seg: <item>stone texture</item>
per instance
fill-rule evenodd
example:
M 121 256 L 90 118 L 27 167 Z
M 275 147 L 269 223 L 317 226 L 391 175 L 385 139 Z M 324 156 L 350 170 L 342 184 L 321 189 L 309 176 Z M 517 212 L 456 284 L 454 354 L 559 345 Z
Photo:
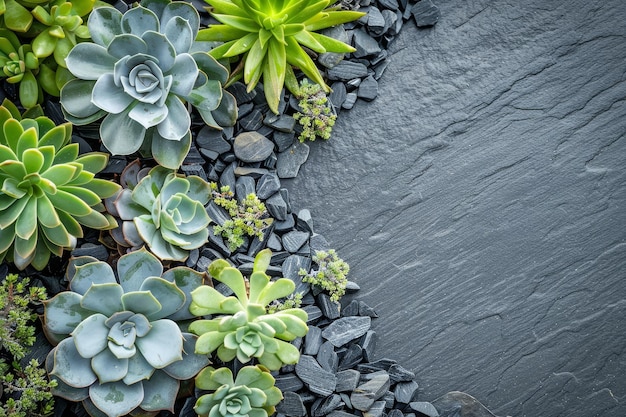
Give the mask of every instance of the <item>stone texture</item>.
M 370 329 L 371 323 L 370 317 L 348 316 L 334 321 L 322 331 L 322 337 L 331 342 L 334 346 L 339 347 L 350 341 L 362 336 Z
M 302 164 L 307 160 L 310 150 L 309 145 L 297 142 L 284 151 L 279 153 L 276 167 L 279 178 L 292 178 L 296 177 Z
M 265 160 L 272 153 L 274 145 L 273 142 L 268 139 L 264 136 L 256 132 L 244 132 L 235 137 L 233 149 L 237 158 L 245 162 L 260 162 Z
M 328 396 L 332 394 L 336 386 L 336 377 L 334 373 L 323 370 L 313 357 L 306 355 L 301 355 L 299 362 L 295 366 L 296 375 L 307 385 L 311 392 L 324 396 Z
M 432 404 L 439 414 L 440 417 L 496 417 L 489 410 L 471 395 L 461 392 L 449 392 L 433 401 Z
M 389 376 L 384 373 L 380 373 L 370 380 L 360 385 L 354 390 L 350 396 L 351 403 L 354 408 L 361 411 L 367 411 L 372 405 L 377 400 L 385 394 L 389 388 L 390 384 Z
M 626 364 L 618 356 L 626 342 L 622 328 L 626 318 L 626 288 L 622 283 L 626 268 L 626 172 L 623 168 L 626 122 L 624 67 L 626 60 L 626 3 L 622 1 L 542 0 L 492 2 L 481 0 L 473 2 L 437 2 L 442 18 L 433 29 L 417 29 L 410 21 L 391 45 L 391 61 L 379 83 L 379 96 L 372 102 L 361 102 L 338 118 L 331 141 L 313 149 L 298 178 L 282 184 L 290 189 L 292 201 L 316 214 L 315 226 L 351 265 L 350 278 L 362 287 L 358 295 L 382 317 L 372 322 L 379 338 L 376 354 L 390 356 L 418 376 L 421 400 L 432 400 L 455 388 L 470 392 L 497 415 L 528 416 L 608 417 L 626 415 Z

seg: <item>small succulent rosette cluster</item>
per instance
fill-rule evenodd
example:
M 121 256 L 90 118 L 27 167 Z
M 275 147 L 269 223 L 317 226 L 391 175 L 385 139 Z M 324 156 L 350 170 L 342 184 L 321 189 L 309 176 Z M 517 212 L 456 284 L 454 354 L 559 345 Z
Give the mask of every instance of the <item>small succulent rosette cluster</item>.
M 86 256 L 71 259 L 67 274 L 71 291 L 61 292 L 45 303 L 44 325 L 47 336 L 56 345 L 48 355 L 46 366 L 52 378 L 56 379 L 58 384 L 53 394 L 74 401 L 81 401 L 91 416 L 118 417 L 133 412 L 167 410 L 173 411 L 181 380 L 191 379 L 208 364 L 207 356 L 193 353 L 196 336 L 181 331 L 178 322 L 193 318 L 189 312 L 190 292 L 202 283 L 203 275 L 185 267 L 177 267 L 164 272 L 161 262 L 146 250 L 140 250 L 120 257 L 117 266 L 118 282 L 113 270 L 108 264 Z
M 299 308 L 285 309 L 272 314 L 267 313 L 266 306 L 274 300 L 286 297 L 295 291 L 295 283 L 285 277 L 272 282 L 266 272 L 272 255 L 270 249 L 264 249 L 256 256 L 252 273 L 248 283 L 239 270 L 230 266 L 226 260 L 215 260 L 209 267 L 209 273 L 214 279 L 227 285 L 235 295 L 226 297 L 212 287 L 204 285 L 193 291 L 190 311 L 197 316 L 217 315 L 213 318 L 194 321 L 188 329 L 199 336 L 196 346 L 196 353 L 210 354 L 216 351 L 219 359 L 227 363 L 236 358 L 242 363 L 248 363 L 254 358 L 262 365 L 271 370 L 277 370 L 286 364 L 295 364 L 299 359 L 299 350 L 289 342 L 306 334 L 308 330 L 306 323 L 308 317 L 306 312 Z
M 280 389 L 274 386 L 275 380 L 267 370 L 259 366 L 247 366 L 242 368 L 234 379 L 231 371 L 227 368 L 218 368 L 208 367 L 202 370 L 195 379 L 197 389 L 212 391 L 199 397 L 194 408 L 195 412 L 201 417 L 268 417 L 274 413 L 275 407 L 283 397 Z
M 15 105 L 5 99 L 0 108 L 0 261 L 7 259 L 15 264 L 18 269 L 22 270 L 30 265 L 41 271 L 47 264 L 52 253 L 60 257 L 65 249 L 73 249 L 78 238 L 83 237 L 82 226 L 98 229 L 110 229 L 116 226 L 115 219 L 104 213 L 102 198 L 109 197 L 119 191 L 119 185 L 103 179 L 93 177 L 107 166 L 108 154 L 95 152 L 79 155 L 79 145 L 71 142 L 72 125 L 67 123 L 56 126 L 53 121 L 44 116 L 40 107 L 36 107 L 21 115 Z
M 204 207 L 210 198 L 210 188 L 208 182 L 197 176 L 183 176 L 160 166 L 151 169 L 147 175 L 143 177 L 133 189 L 125 188 L 116 196 L 113 203 L 108 205 L 110 213 L 121 219 L 121 225 L 111 233 L 118 245 L 128 247 L 139 247 L 145 243 L 156 256 L 163 260 L 185 261 L 189 255 L 189 251 L 203 246 L 208 240 L 208 227 L 211 220 Z
M 231 58 L 243 55 L 243 78 L 250 91 L 254 89 L 258 82 L 262 79 L 266 99 L 270 108 L 274 113 L 278 113 L 278 105 L 284 84 L 294 93 L 298 86 L 292 67 L 297 67 L 309 78 L 323 87 L 325 91 L 330 91 L 315 63 L 307 53 L 304 47 L 318 53 L 332 52 L 343 53 L 355 52 L 354 48 L 340 41 L 315 32 L 358 19 L 365 13 L 354 11 L 337 10 L 331 6 L 337 1 L 325 0 L 286 0 L 278 2 L 274 0 L 205 0 L 211 7 L 212 16 L 220 23 L 201 30 L 198 35 L 198 40 L 203 41 L 222 42 L 221 45 L 211 50 L 210 54 L 217 59 Z
M 77 78 L 65 84 L 61 92 L 61 103 L 66 119 L 77 125 L 88 124 L 104 117 L 100 126 L 100 136 L 103 144 L 113 155 L 129 155 L 139 151 L 154 158 L 160 165 L 177 170 L 190 149 L 191 141 L 191 116 L 186 104 L 192 105 L 208 125 L 219 127 L 217 120 L 233 125 L 236 120 L 236 104 L 233 97 L 221 89 L 228 77 L 228 71 L 208 54 L 194 49 L 200 22 L 198 12 L 191 4 L 166 0 L 145 0 L 123 14 L 112 7 L 99 7 L 90 12 L 88 26 L 93 42 L 81 42 L 71 50 L 66 60 L 68 69 Z

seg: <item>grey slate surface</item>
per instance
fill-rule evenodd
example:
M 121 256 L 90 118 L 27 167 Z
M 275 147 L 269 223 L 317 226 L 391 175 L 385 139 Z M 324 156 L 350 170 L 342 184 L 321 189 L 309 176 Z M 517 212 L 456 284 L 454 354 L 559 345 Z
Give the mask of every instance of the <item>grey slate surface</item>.
M 479 0 L 470 2 L 437 2 L 442 17 L 434 28 L 419 30 L 407 23 L 391 48 L 392 60 L 380 82 L 378 98 L 370 103 L 361 101 L 349 112 L 341 112 L 331 141 L 312 144 L 309 159 L 296 179 L 285 181 L 293 205 L 308 208 L 316 220 L 315 231 L 322 234 L 351 266 L 350 278 L 362 286 L 358 295 L 379 313 L 372 326 L 379 336 L 377 355 L 392 358 L 415 373 L 420 387 L 419 401 L 432 400 L 454 389 L 470 393 L 497 415 L 557 417 L 626 416 L 626 280 L 626 23 L 626 3 L 622 0 L 594 1 L 566 0 L 493 1 Z

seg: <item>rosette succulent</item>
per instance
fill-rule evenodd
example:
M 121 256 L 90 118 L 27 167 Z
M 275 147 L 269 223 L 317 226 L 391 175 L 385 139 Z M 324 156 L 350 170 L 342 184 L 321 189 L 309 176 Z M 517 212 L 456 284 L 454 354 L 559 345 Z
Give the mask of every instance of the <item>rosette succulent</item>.
M 204 206 L 208 203 L 210 192 L 209 184 L 198 176 L 183 176 L 165 168 L 158 166 L 151 170 L 132 190 L 125 188 L 117 196 L 113 204 L 113 214 L 121 219 L 122 223 L 116 231 L 112 231 L 112 236 L 122 246 L 136 247 L 146 243 L 152 252 L 162 260 L 173 260 L 184 261 L 189 256 L 189 251 L 200 247 L 208 241 L 208 226 L 211 221 Z
M 0 28 L 0 66 L 2 70 L 0 77 L 12 84 L 19 84 L 19 98 L 22 105 L 26 108 L 30 108 L 43 101 L 43 93 L 35 75 L 39 72 L 40 64 L 39 60 L 33 52 L 31 45 L 27 44 L 23 45 L 15 34 L 9 30 L 4 28 Z
M 61 256 L 64 249 L 72 249 L 76 243 L 76 239 L 83 236 L 82 225 L 95 229 L 109 229 L 116 226 L 115 218 L 103 213 L 102 198 L 111 196 L 119 190 L 119 186 L 107 180 L 93 177 L 107 166 L 108 154 L 96 152 L 79 155 L 79 144 L 70 143 L 72 127 L 68 122 L 57 126 L 44 115 L 40 107 L 33 108 L 22 116 L 12 103 L 5 100 L 0 108 L 0 219 L 0 260 L 9 259 L 21 270 L 30 264 L 40 270 L 46 266 L 51 254 Z
M 228 74 L 226 69 L 205 52 L 194 52 L 195 39 L 199 29 L 199 14 L 191 4 L 166 0 L 144 0 L 141 4 L 123 14 L 116 9 L 108 7 L 96 7 L 89 16 L 88 27 L 93 42 L 81 42 L 71 50 L 66 60 L 69 71 L 77 78 L 68 82 L 61 91 L 61 103 L 66 119 L 78 125 L 87 124 L 104 117 L 100 126 L 100 136 L 105 147 L 113 154 L 128 155 L 140 150 L 145 155 L 151 155 L 160 165 L 173 169 L 178 168 L 189 150 L 191 142 L 191 118 L 186 104 L 192 105 L 207 124 L 218 127 L 216 118 L 234 124 L 236 117 L 235 99 L 222 91 L 222 83 L 226 81 Z
M 194 410 L 200 417 L 266 417 L 272 415 L 275 410 L 275 405 L 279 403 L 283 396 L 280 390 L 274 386 L 275 381 L 270 373 L 258 366 L 246 366 L 239 371 L 235 380 L 230 369 L 226 368 L 215 369 L 211 367 L 204 368 L 195 378 L 197 388 L 213 391 L 198 398 Z
M 207 356 L 194 354 L 193 349 L 196 337 L 189 333 L 182 332 L 176 321 L 187 320 L 193 317 L 189 312 L 190 291 L 202 284 L 203 275 L 188 268 L 178 267 L 164 272 L 161 262 L 146 250 L 140 250 L 120 257 L 117 266 L 118 282 L 112 268 L 108 264 L 89 257 L 71 258 L 67 273 L 70 291 L 62 292 L 44 303 L 44 327 L 48 337 L 56 345 L 48 355 L 46 365 L 51 377 L 57 380 L 58 385 L 53 391 L 55 395 L 74 401 L 82 401 L 90 415 L 116 417 L 135 411 L 173 410 L 181 381 L 192 378 L 209 363 Z
M 217 356 L 226 363 L 236 358 L 244 364 L 255 358 L 263 365 L 272 370 L 278 370 L 283 364 L 296 364 L 299 358 L 299 350 L 288 342 L 307 333 L 307 313 L 299 308 L 285 309 L 272 314 L 266 314 L 266 306 L 273 301 L 290 295 L 295 289 L 295 284 L 285 277 L 272 282 L 266 272 L 271 256 L 271 250 L 265 249 L 256 256 L 252 273 L 248 284 L 239 270 L 230 266 L 226 260 L 215 260 L 209 267 L 209 272 L 212 277 L 230 287 L 236 296 L 225 297 L 212 287 L 204 285 L 193 291 L 190 311 L 197 316 L 219 315 L 211 319 L 197 320 L 190 325 L 189 330 L 194 333 L 200 335 L 196 344 L 196 353 L 209 354 L 217 350 Z
M 274 113 L 278 113 L 278 106 L 282 89 L 287 76 L 287 86 L 291 89 L 297 88 L 297 83 L 291 66 L 299 68 L 306 76 L 323 87 L 326 92 L 330 91 L 315 63 L 303 48 L 307 48 L 318 53 L 331 52 L 346 53 L 356 51 L 351 46 L 330 37 L 315 32 L 316 31 L 355 20 L 365 14 L 361 12 L 339 10 L 331 5 L 337 1 L 325 0 L 204 0 L 211 6 L 210 10 L 214 18 L 221 23 L 199 31 L 198 40 L 224 42 L 223 44 L 211 50 L 210 54 L 217 59 L 228 58 L 243 55 L 243 78 L 248 87 L 248 91 L 252 90 L 262 78 L 266 98 L 270 108 Z

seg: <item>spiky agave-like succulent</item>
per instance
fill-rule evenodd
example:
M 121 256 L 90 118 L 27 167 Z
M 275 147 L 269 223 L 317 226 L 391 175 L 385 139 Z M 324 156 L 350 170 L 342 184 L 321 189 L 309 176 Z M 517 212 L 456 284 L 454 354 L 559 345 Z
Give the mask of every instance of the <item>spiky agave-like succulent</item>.
M 246 366 L 239 371 L 235 379 L 229 368 L 223 368 L 215 369 L 211 367 L 204 368 L 195 378 L 197 388 L 214 392 L 200 396 L 196 402 L 194 410 L 200 417 L 266 417 L 274 413 L 276 404 L 283 398 L 280 389 L 274 386 L 275 381 L 270 373 L 258 366 Z
M 144 241 L 153 253 L 163 260 L 173 260 L 184 261 L 189 256 L 189 251 L 200 247 L 208 241 L 208 226 L 211 220 L 204 207 L 208 202 L 210 195 L 210 188 L 208 183 L 198 176 L 182 176 L 164 167 L 156 166 L 131 190 L 125 187 L 117 196 L 113 204 L 115 213 L 122 221 L 118 231 L 111 235 L 123 246 L 140 246 Z
M 73 401 L 81 401 L 92 415 L 114 417 L 125 415 L 136 409 L 147 411 L 172 410 L 181 381 L 192 378 L 209 363 L 206 355 L 193 354 L 196 336 L 182 332 L 177 322 L 193 318 L 188 309 L 191 291 L 202 283 L 204 275 L 185 267 L 177 267 L 164 272 L 161 262 L 146 250 L 140 250 L 121 257 L 117 264 L 118 282 L 112 268 L 108 264 L 86 256 L 71 259 L 67 273 L 71 291 L 62 292 L 45 302 L 44 323 L 47 336 L 54 343 L 60 341 L 47 356 L 46 366 L 50 374 L 58 383 L 54 394 Z
M 287 76 L 287 88 L 297 88 L 297 83 L 291 66 L 299 68 L 309 78 L 323 87 L 326 92 L 330 91 L 315 63 L 302 47 L 306 47 L 318 53 L 331 52 L 348 53 L 356 50 L 352 47 L 335 39 L 316 33 L 316 31 L 355 20 L 365 14 L 361 12 L 337 10 L 333 5 L 337 1 L 325 0 L 205 0 L 210 6 L 213 17 L 221 23 L 199 31 L 198 40 L 225 42 L 211 50 L 210 54 L 217 59 L 234 57 L 243 54 L 243 78 L 250 92 L 262 78 L 266 99 L 271 110 L 277 114 L 280 95 Z
M 66 119 L 78 125 L 87 124 L 104 117 L 100 126 L 100 136 L 105 147 L 113 154 L 129 155 L 139 150 L 146 156 L 151 155 L 160 165 L 173 169 L 178 168 L 189 151 L 191 142 L 191 118 L 185 103 L 193 105 L 206 123 L 215 127 L 219 127 L 214 117 L 219 114 L 219 119 L 234 124 L 236 117 L 236 104 L 234 98 L 221 89 L 228 76 L 227 69 L 205 52 L 195 52 L 194 47 L 200 21 L 197 10 L 190 4 L 165 0 L 143 0 L 141 4 L 123 14 L 116 9 L 108 7 L 99 7 L 90 12 L 88 26 L 93 42 L 81 42 L 71 50 L 66 60 L 69 71 L 78 78 L 68 82 L 61 91 L 61 103 Z
M 275 371 L 285 364 L 296 364 L 299 358 L 299 350 L 288 342 L 307 333 L 307 313 L 299 308 L 285 309 L 272 314 L 266 314 L 266 306 L 274 300 L 288 296 L 295 290 L 295 284 L 285 277 L 272 282 L 266 272 L 272 254 L 269 249 L 261 250 L 255 258 L 253 270 L 249 282 L 249 295 L 245 279 L 239 270 L 230 266 L 226 260 L 215 260 L 209 267 L 209 272 L 212 277 L 225 284 L 233 290 L 235 296 L 225 297 L 212 287 L 204 285 L 193 291 L 190 311 L 197 316 L 220 315 L 211 319 L 197 320 L 191 324 L 189 330 L 200 335 L 196 344 L 196 352 L 209 354 L 217 350 L 217 356 L 223 361 L 228 362 L 236 358 L 244 364 L 256 357 L 260 364 Z
M 22 116 L 12 103 L 5 99 L 0 108 L 0 259 L 8 258 L 21 270 L 30 264 L 40 270 L 45 267 L 51 254 L 61 256 L 64 249 L 73 249 L 77 238 L 84 236 L 81 225 L 96 229 L 106 229 L 115 227 L 116 223 L 112 216 L 100 213 L 105 210 L 101 199 L 110 196 L 119 191 L 119 186 L 104 179 L 93 177 L 107 166 L 108 154 L 96 152 L 79 155 L 79 145 L 71 142 L 72 125 L 67 123 L 56 126 L 52 120 L 44 116 L 40 107 L 33 108 Z

